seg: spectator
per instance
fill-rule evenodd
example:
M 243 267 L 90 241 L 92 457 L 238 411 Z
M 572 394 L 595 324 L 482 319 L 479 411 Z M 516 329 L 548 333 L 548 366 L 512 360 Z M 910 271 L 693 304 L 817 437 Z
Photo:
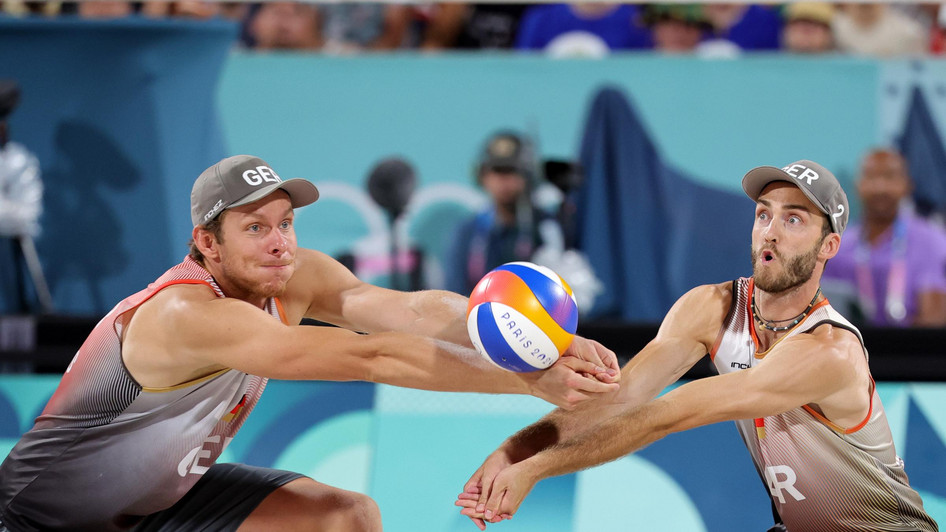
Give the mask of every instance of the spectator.
M 714 41 L 728 41 L 743 51 L 772 50 L 778 49 L 780 45 L 779 39 L 782 29 L 782 21 L 776 10 L 770 7 L 750 4 L 724 3 L 709 3 L 703 5 L 703 11 L 712 28 L 709 40 Z
M 426 10 L 425 25 L 419 47 L 428 50 L 448 48 L 465 49 L 508 49 L 513 48 L 522 15 L 529 5 L 525 4 L 501 4 L 497 3 L 469 4 L 453 2 L 445 2 L 432 5 Z
M 134 14 L 134 8 L 131 2 L 103 0 L 102 1 L 82 2 L 77 3 L 79 16 L 83 18 L 92 19 L 110 19 L 126 17 Z
M 555 56 L 576 56 L 580 55 L 599 57 L 615 50 L 651 48 L 653 44 L 649 30 L 641 25 L 638 18 L 640 8 L 635 5 L 621 5 L 602 3 L 580 3 L 572 4 L 538 5 L 528 9 L 523 15 L 515 47 L 521 50 L 544 50 Z
M 240 21 L 249 4 L 234 2 L 220 2 L 193 0 L 183 0 L 181 1 L 149 1 L 141 3 L 141 14 L 151 17 L 172 17 L 206 19 L 222 16 Z
M 850 3 L 843 6 L 836 15 L 833 28 L 837 46 L 840 51 L 862 55 L 879 56 L 916 55 L 924 52 L 930 35 L 920 23 L 898 10 L 890 9 L 885 4 L 861 3 Z
M 783 49 L 789 52 L 809 54 L 823 53 L 833 51 L 835 47 L 832 32 L 832 25 L 835 13 L 833 5 L 823 2 L 798 2 L 787 5 L 783 12 L 785 23 L 782 34 Z
M 323 42 L 318 8 L 311 4 L 292 2 L 268 2 L 263 4 L 251 19 L 249 25 L 249 33 L 250 39 L 255 47 L 263 50 L 276 49 L 315 50 L 321 47 Z
M 654 47 L 657 50 L 669 53 L 684 53 L 696 51 L 705 34 L 711 27 L 701 5 L 693 4 L 651 4 L 644 7 L 643 18 L 646 25 L 651 29 Z
M 511 131 L 502 131 L 493 135 L 487 140 L 476 171 L 477 182 L 488 194 L 490 203 L 488 207 L 460 224 L 451 243 L 446 263 L 447 289 L 468 296 L 480 278 L 494 268 L 507 262 L 529 260 L 547 237 L 547 231 L 557 231 L 554 237 L 561 238 L 561 228 L 552 216 L 536 208 L 531 201 L 531 192 L 535 182 L 538 163 L 530 139 Z
M 848 305 L 851 317 L 875 326 L 946 327 L 946 232 L 914 214 L 907 204 L 913 187 L 905 160 L 895 150 L 875 149 L 868 152 L 863 160 L 857 186 L 863 209 L 860 222 L 851 225 L 849 237 L 843 241 L 836 257 L 828 263 L 825 272 L 825 289 L 840 305 Z
M 399 48 L 407 44 L 411 22 L 411 11 L 407 6 L 387 3 L 371 3 L 361 2 L 347 3 L 337 3 L 321 4 L 320 9 L 324 20 L 322 27 L 325 37 L 325 51 L 333 53 L 349 53 L 367 50 L 390 50 Z

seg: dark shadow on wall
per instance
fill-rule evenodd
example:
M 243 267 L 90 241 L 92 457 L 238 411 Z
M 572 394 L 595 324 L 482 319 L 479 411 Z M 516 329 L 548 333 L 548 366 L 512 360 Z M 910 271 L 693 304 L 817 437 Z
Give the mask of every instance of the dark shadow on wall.
M 116 212 L 120 203 L 108 198 L 116 191 L 128 191 L 142 182 L 142 170 L 103 132 L 88 123 L 65 121 L 55 131 L 56 158 L 43 177 L 45 188 L 43 223 L 44 231 L 40 244 L 44 256 L 53 258 L 47 273 L 52 292 L 64 280 L 77 281 L 86 285 L 92 308 L 104 309 L 113 304 L 106 296 L 102 285 L 105 279 L 125 270 L 129 263 L 129 251 L 125 248 L 123 234 L 124 218 L 137 216 L 133 209 L 126 212 Z

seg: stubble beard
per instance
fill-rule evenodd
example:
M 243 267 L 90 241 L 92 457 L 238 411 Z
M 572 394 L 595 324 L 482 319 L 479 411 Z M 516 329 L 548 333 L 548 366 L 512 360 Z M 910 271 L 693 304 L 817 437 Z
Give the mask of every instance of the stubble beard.
M 759 262 L 762 250 L 751 250 L 751 260 L 755 285 L 761 290 L 773 294 L 778 294 L 786 292 L 802 285 L 811 279 L 817 262 L 817 258 L 820 247 L 820 242 L 809 251 L 792 257 L 786 261 L 783 255 L 774 249 L 770 251 L 785 265 L 783 273 L 779 276 L 769 271 L 760 271 Z
M 229 263 L 225 261 L 222 265 L 224 275 L 232 288 L 236 289 L 237 293 L 231 296 L 247 300 L 258 299 L 268 299 L 274 297 L 280 296 L 284 293 L 287 284 L 287 280 L 270 279 L 265 282 L 253 279 L 246 275 L 243 268 Z

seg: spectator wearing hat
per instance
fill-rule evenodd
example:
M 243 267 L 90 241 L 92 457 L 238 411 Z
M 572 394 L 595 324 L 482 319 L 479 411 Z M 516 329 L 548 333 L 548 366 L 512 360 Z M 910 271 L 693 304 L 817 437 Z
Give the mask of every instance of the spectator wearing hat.
M 711 28 L 709 20 L 705 15 L 702 6 L 697 4 L 650 4 L 645 7 L 643 17 L 645 24 L 651 29 L 653 36 L 654 48 L 659 51 L 670 53 L 681 53 L 694 52 Z
M 832 27 L 835 14 L 835 9 L 831 4 L 823 2 L 797 2 L 786 5 L 782 14 L 785 20 L 782 35 L 782 46 L 785 51 L 793 53 L 815 54 L 830 52 L 835 49 Z
M 509 130 L 496 133 L 488 138 L 482 151 L 476 169 L 476 182 L 490 198 L 487 207 L 459 224 L 450 242 L 445 271 L 447 289 L 468 296 L 476 284 L 490 270 L 507 262 L 528 261 L 545 240 L 544 235 L 561 238 L 561 227 L 553 216 L 536 207 L 532 201 L 532 191 L 537 180 L 538 162 L 531 140 L 522 134 Z M 556 231 L 555 235 L 549 235 L 549 231 Z
M 856 186 L 862 209 L 860 220 L 850 225 L 850 236 L 843 241 L 837 256 L 826 265 L 824 277 L 824 290 L 839 308 L 854 320 L 878 327 L 946 327 L 946 234 L 940 226 L 931 223 L 915 214 L 910 203 L 912 183 L 906 161 L 897 151 L 890 149 L 872 149 L 864 156 Z

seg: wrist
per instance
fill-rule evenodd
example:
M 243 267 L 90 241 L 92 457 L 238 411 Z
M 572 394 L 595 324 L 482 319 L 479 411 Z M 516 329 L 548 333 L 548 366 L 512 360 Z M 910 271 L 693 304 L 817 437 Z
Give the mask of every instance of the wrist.
M 533 372 L 517 373 L 513 374 L 518 378 L 523 390 L 523 393 L 537 397 L 542 398 L 539 394 L 538 383 L 540 371 L 535 371 Z
M 550 476 L 550 468 L 553 464 L 547 458 L 548 452 L 540 452 L 518 463 L 518 465 L 522 468 L 521 472 L 524 477 L 530 481 L 533 485 L 541 480 Z

